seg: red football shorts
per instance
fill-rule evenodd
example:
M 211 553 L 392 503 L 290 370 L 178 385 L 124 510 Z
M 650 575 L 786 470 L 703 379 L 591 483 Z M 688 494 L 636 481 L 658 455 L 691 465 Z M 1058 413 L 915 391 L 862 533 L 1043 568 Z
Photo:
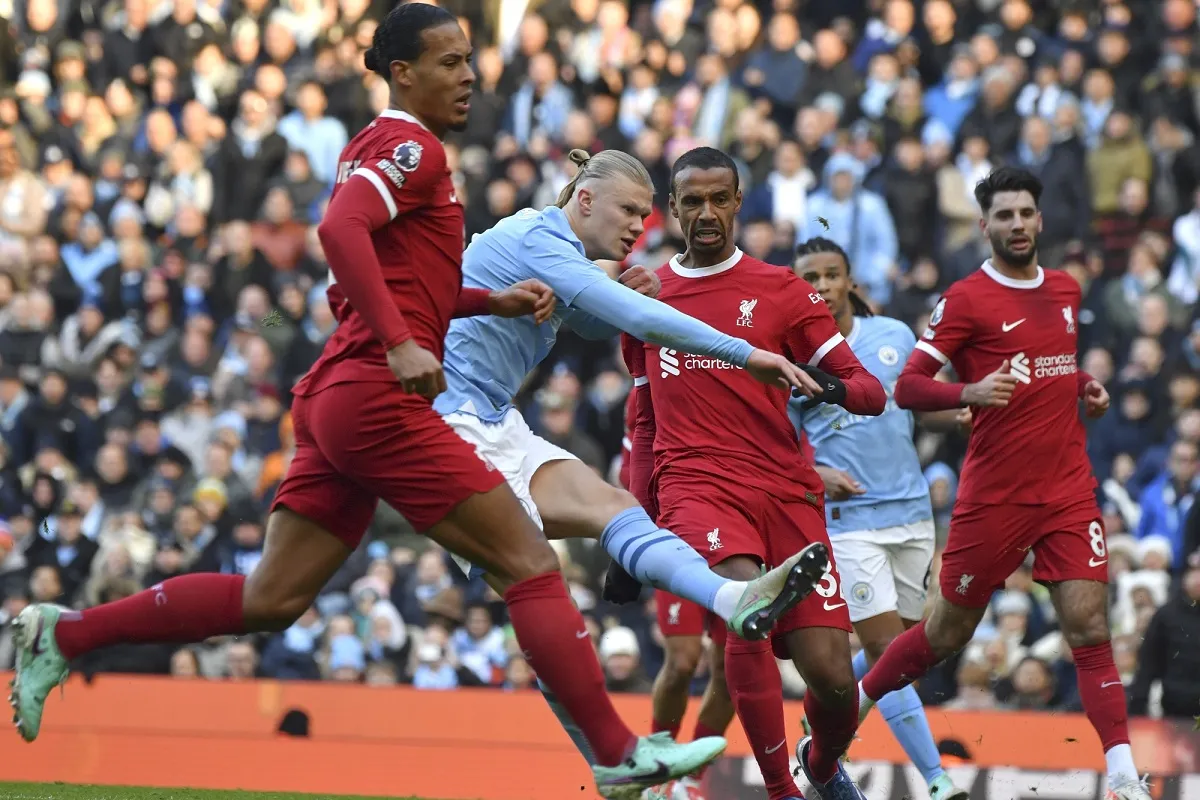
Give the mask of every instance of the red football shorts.
M 477 456 L 473 447 L 458 436 L 424 398 L 404 394 L 395 383 L 344 383 L 331 386 L 314 395 L 296 397 L 292 410 L 297 451 L 271 507 L 285 506 L 319 524 L 354 550 L 373 518 L 379 498 L 391 505 L 419 532 L 431 528 L 471 495 L 490 491 L 505 482 L 502 474 Z
M 1108 557 L 1105 532 L 1100 511 L 1093 497 L 1060 505 L 1004 505 L 958 504 L 954 510 L 940 574 L 942 596 L 956 604 L 976 608 L 987 605 L 993 594 L 1022 563 L 1031 549 L 1034 554 L 1034 579 L 1044 584 L 1071 580 L 1092 580 L 1106 583 L 1108 579 Z
M 655 597 L 657 622 L 664 637 L 701 637 L 708 626 L 709 610 L 695 603 L 676 596 L 662 590 L 655 590 Z
M 738 486 L 739 494 L 716 482 L 702 484 L 665 480 L 658 487 L 659 525 L 679 536 L 714 565 L 734 556 L 748 556 L 767 566 L 777 565 L 809 545 L 820 541 L 829 549 L 830 568 L 812 595 L 783 617 L 775 628 L 776 636 L 801 628 L 822 627 L 852 630 L 825 524 L 824 510 L 805 502 L 781 500 L 761 491 Z

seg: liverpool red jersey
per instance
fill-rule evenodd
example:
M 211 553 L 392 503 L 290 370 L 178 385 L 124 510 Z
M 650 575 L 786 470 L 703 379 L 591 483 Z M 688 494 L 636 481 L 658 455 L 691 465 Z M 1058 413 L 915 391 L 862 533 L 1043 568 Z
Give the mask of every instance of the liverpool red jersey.
M 415 341 L 440 359 L 448 326 L 461 288 L 461 262 L 464 243 L 464 215 L 454 190 L 441 141 L 412 115 L 390 108 L 374 120 L 347 145 L 339 159 L 334 197 L 354 175 L 356 180 L 368 180 L 378 191 L 392 220 L 371 235 L 390 295 L 404 317 Z M 294 389 L 295 394 L 310 394 L 335 383 L 369 381 L 393 382 L 395 378 L 387 366 L 384 347 L 348 301 L 331 274 L 328 292 L 331 307 L 340 324 L 326 344 L 320 358 Z
M 1009 360 L 1017 385 L 1010 404 L 1003 408 L 973 408 L 974 422 L 958 494 L 960 502 L 989 504 L 1000 503 L 1042 504 L 1076 500 L 1093 493 L 1096 485 L 1086 451 L 1086 436 L 1078 411 L 1077 322 L 1082 290 L 1066 272 L 1038 269 L 1037 278 L 1022 281 L 1004 276 L 987 261 L 976 273 L 950 286 L 938 304 L 909 364 L 931 373 L 949 362 L 963 383 L 977 382 Z
M 743 369 L 718 360 L 645 344 L 644 368 L 656 431 L 653 445 L 655 485 L 662 487 L 667 480 L 717 480 L 765 491 L 779 498 L 820 503 L 824 493 L 822 481 L 802 453 L 787 411 L 789 391 L 760 384 Z M 745 339 L 756 347 L 783 354 L 800 363 L 815 365 L 846 380 L 848 406 L 857 413 L 881 414 L 886 399 L 881 386 L 861 365 L 845 343 L 830 312 L 814 288 L 785 268 L 755 260 L 737 250 L 729 260 L 711 267 L 691 269 L 680 266 L 678 256 L 658 272 L 663 287 L 657 299 L 723 332 Z M 638 364 L 630 364 L 631 374 L 638 375 Z

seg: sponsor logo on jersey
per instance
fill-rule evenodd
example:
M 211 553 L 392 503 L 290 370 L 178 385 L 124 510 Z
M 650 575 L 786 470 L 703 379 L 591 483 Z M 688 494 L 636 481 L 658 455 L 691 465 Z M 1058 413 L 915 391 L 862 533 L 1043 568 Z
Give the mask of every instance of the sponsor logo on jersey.
M 406 181 L 406 179 L 404 175 L 393 162 L 386 159 L 381 159 L 376 166 L 389 180 L 397 189 L 402 189 Z
M 659 349 L 659 355 L 660 377 L 664 379 L 673 376 L 680 376 L 682 369 L 695 370 L 705 370 L 709 369 L 726 370 L 739 370 L 743 368 L 718 359 L 679 352 L 674 349 L 664 347 Z
M 411 173 L 418 168 L 423 152 L 423 146 L 414 140 L 409 140 L 400 144 L 394 149 L 392 159 L 398 168 L 404 172 Z
M 1031 360 L 1025 353 L 1019 352 L 1010 359 L 1011 365 L 1010 373 L 1020 382 L 1029 385 L 1035 379 L 1051 378 L 1075 375 L 1078 371 L 1075 353 L 1065 353 L 1036 357 Z
M 736 323 L 738 327 L 753 327 L 753 312 L 759 300 L 756 299 L 740 301 L 739 310 L 740 316 Z

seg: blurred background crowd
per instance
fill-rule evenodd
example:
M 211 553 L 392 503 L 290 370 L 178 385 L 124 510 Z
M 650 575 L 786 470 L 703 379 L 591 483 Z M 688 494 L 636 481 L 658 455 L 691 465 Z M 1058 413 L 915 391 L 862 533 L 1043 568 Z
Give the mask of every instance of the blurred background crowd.
M 658 204 L 632 262 L 657 267 L 683 246 L 665 207 L 671 160 L 699 143 L 722 147 L 738 158 L 745 194 L 738 239 L 747 253 L 784 266 L 822 217 L 851 257 L 856 278 L 875 307 L 922 330 L 940 291 L 978 266 L 986 252 L 971 187 L 996 164 L 1023 164 L 1045 182 L 1042 264 L 1069 271 L 1084 288 L 1079 357 L 1115 397 L 1111 414 L 1090 426 L 1090 448 L 1110 535 L 1114 645 L 1135 713 L 1193 716 L 1200 703 L 1200 517 L 1192 509 L 1200 477 L 1200 59 L 1195 0 L 443 0 L 475 42 L 479 80 L 469 127 L 446 145 L 471 236 L 522 207 L 548 205 L 571 176 L 566 150 L 618 148 L 636 154 L 656 178 Z M 329 195 L 339 149 L 388 103 L 388 87 L 361 65 L 387 0 L 0 0 L 0 622 L 35 600 L 84 606 L 124 597 L 177 573 L 199 570 L 250 573 L 261 556 L 264 514 L 293 452 L 288 393 L 335 327 L 323 292 L 328 268 L 313 228 Z M 515 646 L 497 596 L 464 581 L 448 559 L 382 506 L 369 538 L 309 612 L 284 634 L 183 648 L 115 647 L 79 666 L 86 671 L 168 672 L 181 677 L 323 679 L 443 689 L 466 685 L 529 687 L 533 676 Z M 928 702 L 972 708 L 1077 708 L 1071 665 L 1045 594 L 1025 568 L 1012 577 L 971 647 L 919 687 Z M 585 342 L 568 332 L 521 395 L 534 429 L 615 480 L 622 445 L 624 400 L 631 385 L 613 342 Z M 587 615 L 613 691 L 645 691 L 663 658 L 651 604 L 609 608 L 598 597 L 607 556 L 575 542 L 562 551 L 575 599 Z M 958 433 L 917 431 L 943 541 L 965 443 Z M 12 639 L 0 633 L 0 670 L 12 663 Z

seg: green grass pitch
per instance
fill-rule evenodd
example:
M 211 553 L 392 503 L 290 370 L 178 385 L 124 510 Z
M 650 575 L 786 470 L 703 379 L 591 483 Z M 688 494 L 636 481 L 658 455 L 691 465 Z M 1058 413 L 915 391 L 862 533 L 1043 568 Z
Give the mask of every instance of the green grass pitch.
M 211 791 L 188 789 L 144 788 L 74 785 L 58 783 L 46 784 L 20 783 L 0 783 L 0 800 L 365 800 L 357 797 L 287 793 L 266 793 L 235 791 Z M 394 800 L 422 800 L 422 798 L 408 797 Z

